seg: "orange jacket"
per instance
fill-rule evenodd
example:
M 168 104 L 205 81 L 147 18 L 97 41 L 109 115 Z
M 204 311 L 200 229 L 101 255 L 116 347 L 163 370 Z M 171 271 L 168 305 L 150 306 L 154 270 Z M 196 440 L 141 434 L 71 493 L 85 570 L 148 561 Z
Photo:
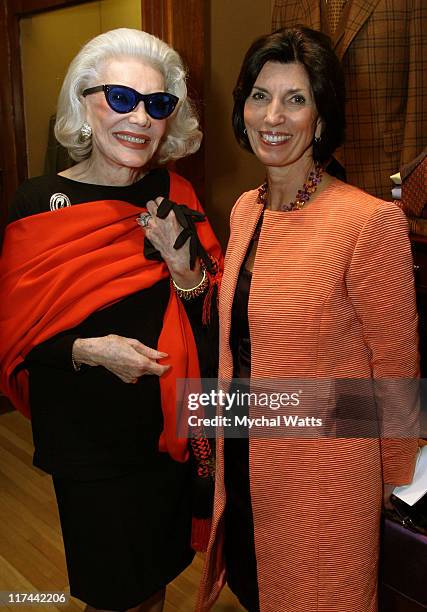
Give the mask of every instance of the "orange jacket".
M 296 377 L 303 379 L 385 379 L 412 380 L 418 378 L 417 319 L 411 255 L 406 218 L 393 203 L 384 202 L 336 179 L 303 210 L 287 213 L 265 210 L 253 272 L 248 311 L 251 342 L 251 378 L 269 380 Z M 382 483 L 408 483 L 412 478 L 417 443 L 416 436 L 391 440 L 374 437 L 278 437 L 267 439 L 251 437 L 249 456 L 251 494 L 261 612 L 375 612 Z M 233 367 L 230 345 L 231 312 L 238 275 L 262 209 L 255 190 L 242 194 L 231 214 L 231 235 L 226 255 L 220 297 L 220 380 L 230 380 Z M 223 528 L 222 518 L 225 505 L 223 439 L 217 441 L 216 494 L 213 525 L 197 610 L 209 610 L 227 577 L 222 556 Z M 408 393 L 408 401 L 392 406 L 379 400 L 378 407 L 387 412 L 396 409 L 411 433 L 418 417 L 416 394 Z M 320 392 L 314 405 L 321 413 L 334 414 L 335 398 L 333 393 L 324 397 Z

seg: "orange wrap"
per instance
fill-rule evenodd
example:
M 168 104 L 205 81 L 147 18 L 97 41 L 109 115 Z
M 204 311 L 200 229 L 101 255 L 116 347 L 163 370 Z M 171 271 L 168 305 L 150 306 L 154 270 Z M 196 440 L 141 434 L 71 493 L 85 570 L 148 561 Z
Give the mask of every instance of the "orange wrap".
M 28 352 L 37 345 L 58 333 L 74 327 L 95 311 L 105 307 L 133 293 L 149 287 L 170 275 L 166 263 L 147 260 L 143 254 L 143 235 L 135 220 L 142 208 L 124 202 L 112 200 L 92 202 L 27 217 L 11 223 L 6 229 L 0 268 L 0 339 L 1 389 L 10 399 L 16 408 L 29 417 L 28 371 L 21 367 Z M 160 379 L 161 397 L 164 425 L 159 444 L 160 450 L 167 451 L 176 461 L 184 461 L 188 458 L 187 439 L 176 437 L 176 378 L 199 377 L 198 357 L 192 329 L 183 306 L 172 288 L 157 348 L 169 354 L 162 362 L 172 366 Z M 190 184 L 178 175 L 170 173 L 170 199 L 201 211 L 200 205 Z M 197 224 L 198 235 L 203 246 L 222 268 L 222 259 L 220 247 L 207 220 Z

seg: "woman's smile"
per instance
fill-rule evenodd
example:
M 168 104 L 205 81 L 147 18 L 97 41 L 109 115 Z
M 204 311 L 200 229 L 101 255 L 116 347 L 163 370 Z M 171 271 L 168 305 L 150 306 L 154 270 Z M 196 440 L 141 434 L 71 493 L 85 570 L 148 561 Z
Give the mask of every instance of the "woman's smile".
M 292 137 L 292 135 L 284 133 L 279 132 L 259 131 L 259 137 L 263 144 L 270 146 L 279 146 L 284 144 L 288 142 Z
M 124 131 L 114 132 L 113 135 L 122 145 L 129 148 L 138 149 L 142 149 L 148 146 L 148 145 L 151 140 L 149 136 L 142 134 L 132 132 Z

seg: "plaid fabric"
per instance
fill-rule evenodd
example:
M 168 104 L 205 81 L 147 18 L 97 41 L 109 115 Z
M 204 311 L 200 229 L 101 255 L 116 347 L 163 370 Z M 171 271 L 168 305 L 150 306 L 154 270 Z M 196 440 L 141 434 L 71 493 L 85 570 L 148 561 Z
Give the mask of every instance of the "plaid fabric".
M 423 210 L 427 205 L 427 158 L 425 155 L 413 170 L 406 176 L 402 180 L 402 196 L 401 198 L 402 208 L 406 214 L 415 217 L 421 216 Z
M 422 34 L 427 28 L 427 3 L 423 0 L 348 0 L 340 24 L 332 38 L 335 50 L 342 61 L 346 77 L 347 103 L 346 113 L 347 121 L 346 143 L 335 155 L 346 169 L 348 181 L 383 199 L 391 199 L 391 185 L 389 176 L 416 157 L 423 149 L 427 140 L 427 37 Z M 321 14 L 321 0 L 275 0 L 272 22 L 273 29 L 301 24 L 330 33 Z

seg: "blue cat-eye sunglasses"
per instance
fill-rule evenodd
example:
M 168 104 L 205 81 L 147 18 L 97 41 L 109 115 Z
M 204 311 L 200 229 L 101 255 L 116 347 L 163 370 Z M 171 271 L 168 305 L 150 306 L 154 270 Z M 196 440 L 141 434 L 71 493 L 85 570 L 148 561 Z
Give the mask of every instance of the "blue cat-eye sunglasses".
M 107 103 L 112 110 L 118 113 L 123 114 L 129 113 L 137 107 L 140 101 L 144 101 L 145 110 L 150 117 L 156 119 L 164 119 L 171 115 L 180 99 L 173 94 L 166 92 L 158 92 L 147 94 L 142 94 L 135 90 L 127 86 L 111 84 L 105 84 L 85 89 L 81 94 L 85 97 L 91 94 L 102 91 L 104 92 Z

